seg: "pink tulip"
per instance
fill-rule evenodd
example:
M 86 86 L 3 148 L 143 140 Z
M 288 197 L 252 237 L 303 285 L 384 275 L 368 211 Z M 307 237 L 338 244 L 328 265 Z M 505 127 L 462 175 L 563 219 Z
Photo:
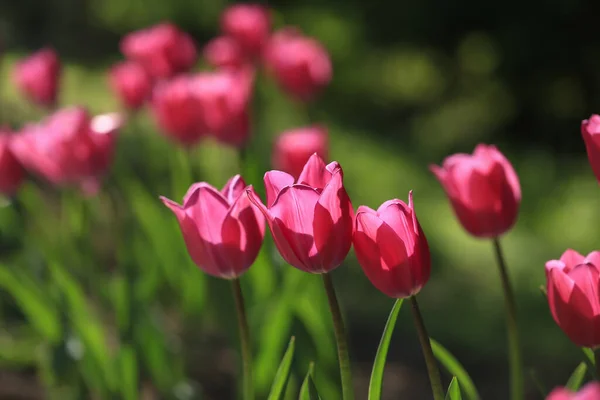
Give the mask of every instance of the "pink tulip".
M 257 4 L 236 4 L 227 8 L 222 15 L 221 24 L 221 28 L 224 34 L 234 39 L 240 46 L 244 53 L 251 57 L 260 55 L 263 47 L 267 41 L 270 33 L 271 25 L 269 13 L 268 9 L 261 5 Z
M 464 228 L 471 234 L 478 237 L 497 237 L 510 229 L 516 221 L 521 199 L 521 191 L 518 178 L 511 164 L 496 147 L 480 144 L 475 149 L 473 155 L 463 154 L 456 154 L 445 159 L 441 168 L 434 165 L 430 168 L 442 185 L 452 204 L 454 211 Z
M 122 125 L 122 118 L 117 114 L 105 114 L 90 118 L 86 110 L 80 107 L 74 107 L 61 110 L 53 114 L 37 125 L 29 125 L 24 127 L 21 134 L 16 136 L 13 140 L 12 148 L 18 158 L 26 168 L 57 185 L 77 184 L 88 193 L 92 193 L 99 188 L 99 177 L 106 172 L 112 160 L 117 129 Z
M 357 211 L 353 242 L 357 258 L 365 274 L 376 288 L 388 296 L 395 298 L 404 298 L 416 295 L 427 282 L 430 275 L 430 255 L 427 240 L 417 219 L 413 204 L 412 193 L 410 191 L 408 205 L 402 201 L 397 199 L 386 201 L 376 211 L 366 206 L 360 206 Z
M 9 196 L 14 194 L 20 187 L 25 177 L 24 170 L 22 166 L 15 156 L 11 147 L 13 136 L 11 133 L 0 129 L 0 193 Z
M 247 187 L 241 176 L 237 175 L 228 181 L 223 190 L 219 191 L 205 182 L 197 183 L 191 186 L 184 198 L 182 206 L 164 197 L 160 198 L 166 206 L 173 211 L 178 220 L 188 252 L 194 263 L 206 273 L 220 278 L 231 279 L 237 278 L 250 268 L 257 256 L 264 238 L 265 226 L 264 218 L 250 203 L 245 191 L 254 193 L 251 187 Z
M 310 100 L 330 82 L 332 75 L 331 61 L 328 52 L 319 42 L 314 39 L 304 36 L 294 28 L 285 28 L 272 36 L 265 50 L 265 63 L 280 85 L 285 90 L 291 95 L 301 100 Z
M 49 48 L 45 48 L 34 53 L 25 59 L 18 62 L 15 66 L 13 73 L 14 80 L 16 85 L 26 98 L 35 103 L 48 107 L 52 107 L 56 105 L 58 92 L 61 66 L 58 56 L 54 50 Z
M 583 347 L 593 347 L 600 346 L 600 300 L 598 288 L 600 287 L 600 252 L 594 251 L 585 257 L 574 250 L 569 249 L 557 260 L 548 261 L 545 266 L 546 270 L 548 302 L 554 320 L 570 339 L 577 345 Z
M 215 38 L 207 43 L 203 50 L 203 56 L 209 64 L 215 67 L 229 68 L 230 67 L 236 68 L 241 66 L 247 62 L 246 56 L 239 44 L 235 39 L 227 36 L 222 36 Z
M 600 400 L 600 383 L 596 382 L 590 382 L 578 392 L 575 393 L 565 388 L 557 388 L 552 391 L 545 400 Z
M 141 107 L 149 97 L 152 90 L 152 79 L 146 70 L 138 63 L 129 61 L 125 61 L 114 66 L 109 72 L 109 82 L 114 92 L 125 106 L 130 109 L 135 110 Z
M 264 179 L 267 201 L 265 206 L 253 191 L 247 190 L 250 200 L 265 216 L 277 247 L 284 260 L 298 269 L 312 273 L 326 273 L 339 266 L 345 258 L 351 246 L 354 214 L 350 200 L 343 186 L 343 172 L 341 167 L 336 161 L 326 165 L 318 155 L 314 154 L 308 161 L 296 183 L 292 175 L 279 171 L 270 171 L 265 174 Z
M 272 161 L 274 168 L 285 172 L 291 175 L 295 178 L 299 177 L 306 163 L 312 154 L 316 153 L 323 159 L 328 159 L 328 133 L 325 127 L 315 125 L 315 126 L 293 129 L 283 132 L 277 139 L 274 147 Z
M 170 23 L 162 23 L 151 27 L 131 33 L 122 40 L 120 45 L 122 53 L 128 58 L 134 61 L 141 63 L 150 73 L 154 78 L 169 78 L 179 73 L 188 71 L 194 64 L 197 58 L 197 52 L 195 44 L 191 36 L 184 32 L 174 25 Z
M 582 135 L 586 148 L 588 159 L 594 173 L 598 181 L 600 182 L 600 116 L 595 114 L 587 120 L 582 121 L 581 130 Z

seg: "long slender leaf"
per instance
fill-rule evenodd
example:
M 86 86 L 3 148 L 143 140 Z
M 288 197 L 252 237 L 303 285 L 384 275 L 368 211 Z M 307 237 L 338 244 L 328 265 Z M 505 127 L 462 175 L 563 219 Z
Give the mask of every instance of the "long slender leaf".
M 313 372 L 314 374 L 314 363 L 310 362 L 309 369 L 301 387 L 300 391 L 299 400 L 321 400 L 321 398 L 314 383 Z
M 119 351 L 118 359 L 120 376 L 120 390 L 123 400 L 137 400 L 139 396 L 138 389 L 138 366 L 136 352 L 132 346 L 126 345 Z
M 284 396 L 286 387 L 288 382 L 291 370 L 291 364 L 293 359 L 295 347 L 295 337 L 292 336 L 289 343 L 288 347 L 284 355 L 280 364 L 277 372 L 269 395 L 267 400 L 281 400 Z
M 457 378 L 461 388 L 467 400 L 479 400 L 480 396 L 471 378 L 464 368 L 452 354 L 439 343 L 431 338 L 430 341 L 434 355 L 449 373 Z
M 398 315 L 403 303 L 403 299 L 397 299 L 390 313 L 381 338 L 374 362 L 370 380 L 368 399 L 371 400 L 380 400 L 381 398 L 384 369 L 393 332 L 397 319 Z
M 567 388 L 574 392 L 578 391 L 585 377 L 587 370 L 587 365 L 585 362 L 581 362 L 576 368 L 570 377 L 566 385 Z
M 453 377 L 453 378 L 448 388 L 447 393 L 445 397 L 445 400 L 462 400 L 462 397 L 460 389 L 459 383 L 456 377 Z

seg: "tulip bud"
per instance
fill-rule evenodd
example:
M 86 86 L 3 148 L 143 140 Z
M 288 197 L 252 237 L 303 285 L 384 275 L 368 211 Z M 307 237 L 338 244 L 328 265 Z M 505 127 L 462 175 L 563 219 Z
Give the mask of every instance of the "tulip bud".
M 260 55 L 261 51 L 269 36 L 271 25 L 269 13 L 268 9 L 261 5 L 257 4 L 237 4 L 229 7 L 224 11 L 221 21 L 221 28 L 224 34 L 234 39 L 240 46 L 243 51 L 248 57 L 252 57 Z
M 600 399 L 600 383 L 596 382 L 590 382 L 585 386 L 577 393 L 573 392 L 566 388 L 557 388 L 552 391 L 545 400 L 596 400 Z
M 236 68 L 242 66 L 246 61 L 245 56 L 238 42 L 233 38 L 226 36 L 221 36 L 209 41 L 205 46 L 203 50 L 203 56 L 211 66 L 224 68 L 231 67 Z
M 24 179 L 24 169 L 13 153 L 11 146 L 13 135 L 8 132 L 0 130 L 0 193 L 9 196 L 14 194 L 21 185 Z
M 581 130 L 582 135 L 586 148 L 588 159 L 594 173 L 598 181 L 600 182 L 600 115 L 593 115 L 587 120 L 582 121 Z
M 469 233 L 477 237 L 496 237 L 508 231 L 515 224 L 521 199 L 521 191 L 518 178 L 511 164 L 496 147 L 480 144 L 475 149 L 473 155 L 463 154 L 456 154 L 445 159 L 441 168 L 432 164 L 430 168 L 442 185 L 449 199 L 460 222 Z
M 326 128 L 321 126 L 310 126 L 312 127 L 299 128 L 286 131 L 281 134 L 277 139 L 275 143 L 272 162 L 275 169 L 283 171 L 291 175 L 295 178 L 298 178 L 310 156 L 315 153 L 327 161 L 328 157 L 328 133 Z
M 386 201 L 376 211 L 366 206 L 360 206 L 357 211 L 353 240 L 356 256 L 365 274 L 376 288 L 385 294 L 393 298 L 404 298 L 416 295 L 427 282 L 430 275 L 430 255 L 427 241 L 415 214 L 412 197 L 412 192 L 409 192 L 409 205 L 398 199 Z
M 58 92 L 61 66 L 58 56 L 54 50 L 49 48 L 45 48 L 34 53 L 25 59 L 18 62 L 15 66 L 13 73 L 13 77 L 16 85 L 26 98 L 35 103 L 48 107 L 52 107 L 56 104 Z
M 174 25 L 170 23 L 162 23 L 151 27 L 131 33 L 122 40 L 120 45 L 122 53 L 128 58 L 134 61 L 141 63 L 152 76 L 156 78 L 168 78 L 190 69 L 196 61 L 197 57 L 197 52 L 195 44 L 191 36 L 184 32 Z
M 598 295 L 598 290 L 600 283 L 600 252 L 594 251 L 585 257 L 573 250 L 569 249 L 557 260 L 548 261 L 545 266 L 547 282 L 548 302 L 554 320 L 570 339 L 577 345 L 583 347 L 595 347 L 600 346 L 600 299 Z
M 264 215 L 269 225 L 276 245 L 284 260 L 298 269 L 312 273 L 326 273 L 338 267 L 344 260 L 351 246 L 354 212 L 349 198 L 343 186 L 343 172 L 341 167 L 336 161 L 326 165 L 318 155 L 314 154 L 307 162 L 299 178 L 295 181 L 291 175 L 280 171 L 269 171 L 264 176 L 267 198 L 267 204 L 263 204 L 254 191 L 247 190 L 250 200 Z
M 134 62 L 126 61 L 114 66 L 109 73 L 109 82 L 112 89 L 126 107 L 133 110 L 140 108 L 148 98 L 152 90 L 152 79 L 145 69 L 139 64 Z
M 253 192 L 252 188 L 248 187 L 240 176 L 236 174 L 225 186 L 220 192 L 209 184 L 203 182 L 192 185 L 185 196 L 182 206 L 162 196 L 161 200 L 174 213 L 178 220 L 189 255 L 196 265 L 209 275 L 226 279 L 233 279 L 239 277 L 254 263 L 263 241 L 265 229 L 264 219 L 261 213 L 254 209 L 244 191 Z
M 316 40 L 303 35 L 293 28 L 286 28 L 274 34 L 267 45 L 265 52 L 265 63 L 281 87 L 291 95 L 301 100 L 309 100 L 330 82 L 332 75 L 332 68 L 329 55 L 324 47 Z

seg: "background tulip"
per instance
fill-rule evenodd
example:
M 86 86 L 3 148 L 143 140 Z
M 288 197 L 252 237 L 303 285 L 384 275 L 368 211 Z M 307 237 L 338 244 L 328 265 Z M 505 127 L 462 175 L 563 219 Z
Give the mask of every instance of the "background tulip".
M 177 218 L 190 256 L 196 265 L 209 275 L 227 279 L 236 278 L 243 274 L 255 261 L 263 241 L 265 228 L 264 218 L 261 213 L 253 207 L 245 194 L 245 190 L 253 193 L 252 188 L 247 188 L 245 183 L 241 176 L 237 175 L 230 179 L 221 191 L 204 182 L 193 184 L 186 194 L 182 206 L 164 197 L 160 198 L 166 206 L 171 209 Z
M 586 148 L 588 159 L 596 178 L 600 181 L 600 116 L 595 114 L 588 119 L 581 122 L 581 132 Z
M 345 258 L 351 246 L 353 218 L 354 214 L 350 200 L 343 186 L 343 172 L 341 166 L 335 161 L 327 165 L 316 153 L 307 162 L 299 178 L 295 181 L 291 175 L 281 171 L 270 171 L 265 174 L 264 179 L 267 196 L 267 205 L 263 204 L 253 191 L 248 191 L 249 198 L 265 216 L 280 254 L 291 265 L 306 272 L 317 273 L 326 273 L 339 266 Z
M 237 42 L 244 53 L 251 57 L 260 55 L 263 47 L 267 40 L 270 33 L 271 22 L 268 9 L 261 5 L 257 4 L 236 4 L 227 8 L 224 12 L 221 19 L 221 28 L 224 34 L 232 38 Z
M 452 204 L 454 211 L 464 228 L 471 234 L 478 237 L 496 237 L 504 233 L 513 226 L 517 218 L 521 197 L 521 191 L 518 178 L 511 164 L 495 146 L 479 144 L 472 155 L 464 154 L 456 154 L 444 160 L 442 167 L 432 165 L 431 169 L 442 185 Z
M 205 46 L 203 50 L 203 58 L 211 65 L 217 67 L 238 67 L 242 65 L 246 62 L 246 58 L 238 42 L 233 38 L 226 36 L 220 36 L 209 41 Z
M 16 85 L 26 98 L 35 103 L 48 107 L 52 107 L 56 104 L 58 95 L 61 65 L 58 56 L 54 50 L 49 48 L 44 48 L 17 63 L 13 72 L 13 77 Z
M 551 260 L 546 263 L 548 302 L 554 320 L 571 340 L 579 346 L 588 347 L 600 346 L 600 298 L 597 293 L 600 283 L 600 252 L 594 251 L 585 257 L 573 250 L 569 249 L 563 254 L 559 260 Z
M 4 195 L 13 195 L 22 184 L 24 177 L 24 169 L 13 153 L 11 146 L 13 135 L 9 132 L 0 130 L 0 193 Z
M 315 153 L 319 155 L 323 160 L 328 160 L 328 133 L 326 128 L 321 126 L 311 126 L 309 127 L 291 129 L 280 134 L 276 140 L 273 151 L 272 162 L 275 169 L 291 174 L 294 178 L 298 178 L 311 155 Z
M 109 72 L 109 80 L 111 87 L 120 100 L 127 108 L 135 110 L 142 106 L 148 98 L 152 90 L 152 79 L 144 67 L 135 62 L 125 61 L 114 66 Z
M 552 391 L 545 400 L 595 400 L 600 399 L 600 383 L 596 382 L 589 382 L 586 386 L 576 393 L 569 390 L 565 388 L 557 388 Z

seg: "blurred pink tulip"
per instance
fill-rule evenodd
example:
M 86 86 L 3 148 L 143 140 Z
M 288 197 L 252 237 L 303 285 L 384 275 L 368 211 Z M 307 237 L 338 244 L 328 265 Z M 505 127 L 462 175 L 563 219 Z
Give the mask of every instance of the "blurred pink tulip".
M 264 205 L 254 191 L 247 190 L 250 200 L 264 215 L 270 227 L 276 246 L 285 261 L 302 271 L 319 274 L 328 272 L 336 268 L 343 262 L 351 247 L 354 216 L 352 205 L 343 185 L 343 172 L 341 167 L 336 161 L 326 165 L 316 153 L 307 162 L 299 178 L 295 180 L 291 175 L 281 171 L 268 171 L 264 177 L 267 201 Z
M 284 132 L 279 135 L 274 145 L 272 162 L 275 169 L 283 171 L 291 175 L 295 178 L 298 178 L 309 158 L 315 153 L 325 160 L 328 160 L 328 133 L 325 127 L 315 125 L 307 127 L 292 129 Z
M 221 24 L 222 33 L 234 39 L 240 46 L 243 52 L 250 58 L 255 57 L 260 55 L 263 48 L 269 37 L 271 26 L 269 10 L 263 6 L 258 4 L 236 4 L 227 8 L 222 15 Z
M 141 107 L 150 96 L 153 82 L 151 77 L 143 66 L 135 62 L 125 61 L 113 66 L 109 72 L 109 82 L 111 87 L 124 106 L 130 109 L 135 110 Z
M 440 182 L 449 198 L 455 213 L 463 226 L 473 236 L 490 238 L 501 235 L 510 229 L 514 224 L 517 218 L 521 197 L 521 191 L 518 177 L 513 167 L 503 154 L 494 146 L 479 144 L 472 155 L 464 154 L 456 154 L 449 157 L 444 160 L 442 167 L 431 165 L 431 170 Z
M 9 196 L 14 194 L 19 188 L 24 180 L 25 174 L 22 166 L 15 156 L 12 149 L 12 140 L 14 135 L 7 131 L 0 130 L 0 193 Z
M 226 68 L 231 67 L 236 68 L 242 66 L 247 60 L 238 42 L 233 38 L 226 36 L 220 36 L 209 41 L 203 49 L 203 55 L 207 62 L 212 66 Z
M 45 48 L 34 53 L 28 57 L 16 63 L 13 73 L 13 77 L 16 85 L 26 98 L 37 104 L 48 107 L 53 107 L 56 105 L 59 87 L 61 67 L 59 58 L 55 51 L 50 48 Z
M 25 126 L 20 134 L 13 139 L 12 149 L 17 157 L 27 169 L 57 185 L 76 184 L 88 193 L 92 193 L 99 188 L 99 179 L 108 169 L 112 160 L 116 136 L 116 132 L 122 124 L 122 117 L 117 114 L 105 114 L 90 118 L 85 109 L 80 106 L 59 110 L 38 124 Z
M 254 263 L 264 239 L 265 223 L 263 215 L 252 206 L 244 191 L 254 191 L 247 187 L 241 176 L 237 175 L 228 181 L 224 188 L 220 191 L 205 182 L 197 183 L 191 186 L 184 198 L 183 206 L 164 197 L 160 197 L 164 204 L 174 213 L 178 220 L 189 255 L 197 266 L 209 275 L 226 279 L 233 279 L 239 277 Z
M 328 84 L 332 77 L 332 67 L 329 55 L 325 48 L 316 40 L 302 35 L 296 28 L 284 28 L 273 35 L 269 41 L 264 54 L 266 65 L 282 88 L 291 95 L 301 100 L 310 100 Z
M 582 135 L 586 148 L 588 159 L 597 180 L 600 182 L 600 115 L 593 114 L 589 119 L 582 121 L 581 130 Z
M 590 382 L 579 391 L 575 393 L 565 388 L 557 388 L 552 391 L 545 400 L 600 400 L 600 383 L 596 382 Z
M 160 78 L 169 78 L 179 73 L 188 71 L 194 64 L 197 58 L 197 49 L 192 37 L 171 23 L 162 23 L 151 27 L 131 33 L 122 40 L 120 45 L 122 53 L 128 58 L 142 64 L 153 77 Z

